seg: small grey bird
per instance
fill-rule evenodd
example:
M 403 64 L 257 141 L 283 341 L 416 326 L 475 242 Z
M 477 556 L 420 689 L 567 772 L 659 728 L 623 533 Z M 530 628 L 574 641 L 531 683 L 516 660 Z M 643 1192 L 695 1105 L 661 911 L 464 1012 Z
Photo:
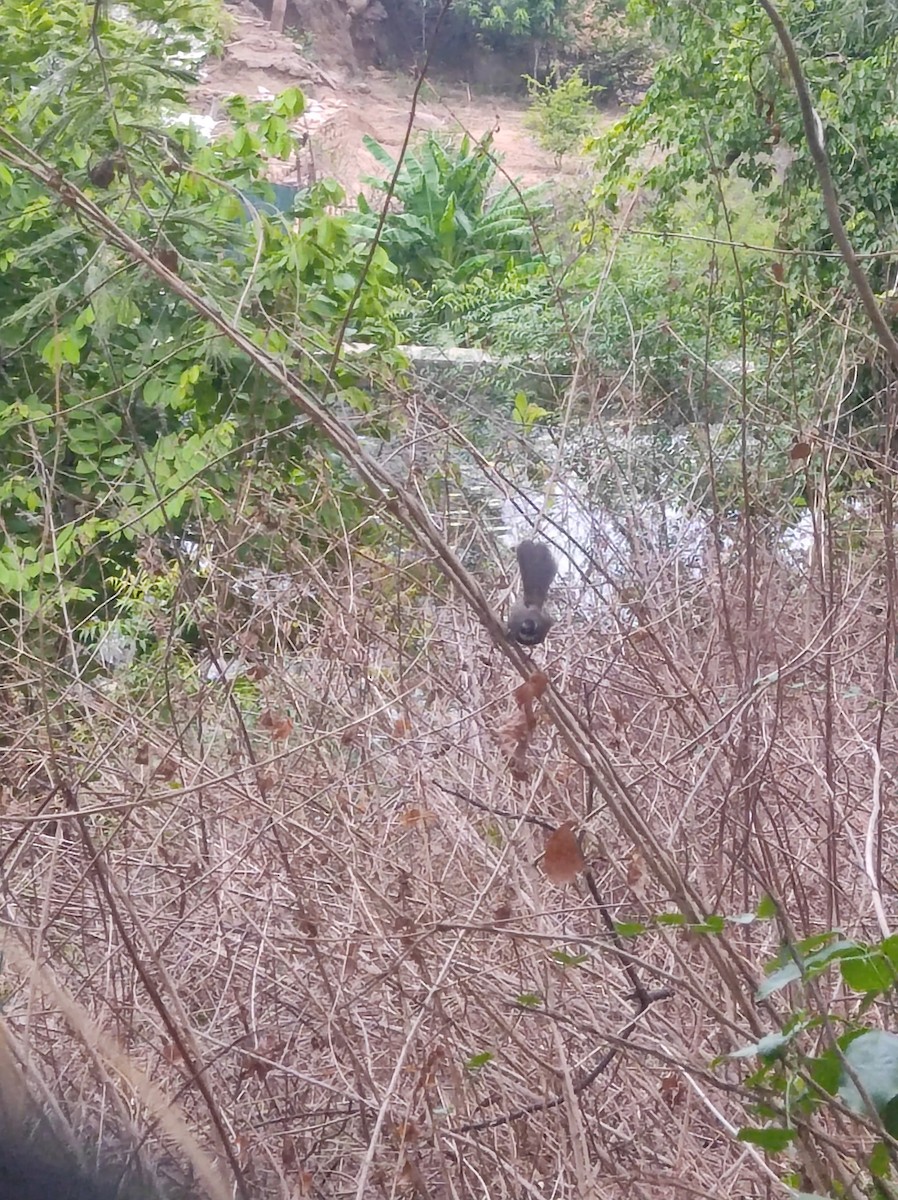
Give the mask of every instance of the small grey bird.
M 507 636 L 526 646 L 536 646 L 544 641 L 554 620 L 544 610 L 549 591 L 557 571 L 557 565 L 547 544 L 525 540 L 516 548 L 522 586 L 522 597 L 512 605 L 507 622 Z

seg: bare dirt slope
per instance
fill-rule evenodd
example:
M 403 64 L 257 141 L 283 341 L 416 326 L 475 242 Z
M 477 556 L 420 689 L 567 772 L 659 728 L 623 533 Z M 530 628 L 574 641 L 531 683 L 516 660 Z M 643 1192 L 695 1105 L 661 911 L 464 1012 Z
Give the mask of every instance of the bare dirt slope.
M 314 63 L 289 36 L 272 33 L 265 18 L 248 2 L 230 10 L 235 23 L 222 60 L 208 63 L 194 95 L 194 111 L 217 120 L 221 118 L 223 98 L 236 93 L 252 98 L 266 97 L 292 85 L 303 89 L 309 104 L 301 125 L 308 134 L 308 147 L 299 166 L 300 182 L 306 182 L 310 173 L 336 177 L 353 197 L 368 174 L 381 174 L 362 139 L 369 134 L 395 156 L 401 147 L 410 118 L 415 79 L 372 69 L 350 72 L 338 57 L 329 61 L 319 42 Z M 423 84 L 414 115 L 413 129 L 468 133 L 476 139 L 492 129 L 505 173 L 525 185 L 575 177 L 579 165 L 573 155 L 558 170 L 551 154 L 539 147 L 522 123 L 526 107 L 519 98 L 473 92 L 462 83 L 434 79 Z M 296 163 L 273 164 L 272 176 L 283 181 L 297 178 Z

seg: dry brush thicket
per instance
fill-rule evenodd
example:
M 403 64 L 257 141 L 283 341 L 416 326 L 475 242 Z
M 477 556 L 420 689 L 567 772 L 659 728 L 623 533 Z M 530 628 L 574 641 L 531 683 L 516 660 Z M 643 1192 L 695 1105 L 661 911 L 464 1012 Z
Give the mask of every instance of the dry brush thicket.
M 709 950 L 719 939 L 663 929 L 615 942 L 607 920 L 645 920 L 674 906 L 654 873 L 654 851 L 625 837 L 537 699 L 535 728 L 521 728 L 517 674 L 420 548 L 399 538 L 391 549 L 360 550 L 352 529 L 319 552 L 297 538 L 274 593 L 235 590 L 235 547 L 255 533 L 265 502 L 253 497 L 219 536 L 209 569 L 190 572 L 211 678 L 187 675 L 164 638 L 152 674 L 97 676 L 65 687 L 24 655 L 5 685 L 2 826 L 5 1026 L 32 1096 L 78 1141 L 102 1139 L 111 1154 L 144 1160 L 168 1183 L 216 1168 L 256 1196 L 585 1197 L 753 1197 L 779 1194 L 762 1155 L 732 1137 L 748 1116 L 743 1067 L 710 1064 L 776 1024 L 775 1011 L 753 1003 L 753 986 L 777 945 L 774 925 L 733 926 L 726 934 L 727 982 Z M 880 518 L 818 521 L 811 544 L 790 553 L 757 518 L 696 518 L 673 531 L 622 485 L 607 513 L 579 511 L 576 562 L 556 586 L 551 604 L 560 620 L 535 662 L 599 740 L 654 836 L 711 913 L 739 914 L 770 892 L 799 934 L 835 927 L 878 937 L 864 854 L 889 877 L 892 838 L 872 821 L 894 761 L 888 559 Z M 456 488 L 428 488 L 426 478 L 453 438 L 410 424 L 404 486 L 419 494 L 498 607 L 513 577 L 507 547 L 497 570 L 482 509 Z M 592 879 L 554 887 L 539 865 L 547 831 L 569 820 L 580 830 Z M 539 531 L 570 548 L 547 521 Z

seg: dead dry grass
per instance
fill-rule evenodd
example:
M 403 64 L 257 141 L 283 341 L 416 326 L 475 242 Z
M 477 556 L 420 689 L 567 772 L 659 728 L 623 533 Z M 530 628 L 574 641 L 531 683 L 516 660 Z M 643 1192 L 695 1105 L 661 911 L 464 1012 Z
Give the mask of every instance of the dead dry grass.
M 555 591 L 559 622 L 537 662 L 603 747 L 658 842 L 713 913 L 740 914 L 772 894 L 785 920 L 729 929 L 725 980 L 710 949 L 719 939 L 670 928 L 616 940 L 607 920 L 646 921 L 671 907 L 649 849 L 624 836 L 538 700 L 524 770 L 510 771 L 506 755 L 518 680 L 421 550 L 361 550 L 354 530 L 319 554 L 293 541 L 282 590 L 254 602 L 238 595 L 235 548 L 272 519 L 256 495 L 219 539 L 214 565 L 191 582 L 208 660 L 241 665 L 220 683 L 185 674 L 172 643 L 151 672 L 66 680 L 26 655 L 5 688 L 2 829 L 5 1027 L 32 1096 L 74 1140 L 102 1139 L 123 1160 L 142 1160 L 164 1182 L 192 1179 L 214 1195 L 216 1172 L 258 1197 L 718 1197 L 775 1195 L 779 1168 L 732 1136 L 751 1116 L 744 1065 L 711 1063 L 778 1024 L 784 1001 L 755 1006 L 752 990 L 784 931 L 798 936 L 839 926 L 855 936 L 880 937 L 864 855 L 888 881 L 894 838 L 874 820 L 879 788 L 890 791 L 895 750 L 886 543 L 878 517 L 819 524 L 811 552 L 785 554 L 756 522 L 707 521 L 702 541 L 672 537 L 621 488 L 617 537 L 599 517 L 578 536 L 587 554 Z M 507 579 L 489 566 L 482 511 L 436 489 L 426 502 L 498 604 Z M 554 887 L 539 865 L 547 830 L 567 820 L 581 831 L 591 877 Z M 836 986 L 824 1001 L 836 1012 L 852 1007 Z M 807 1154 L 796 1168 L 819 1187 Z M 424 487 L 413 462 L 405 486 Z M 435 430 L 427 454 L 441 457 Z

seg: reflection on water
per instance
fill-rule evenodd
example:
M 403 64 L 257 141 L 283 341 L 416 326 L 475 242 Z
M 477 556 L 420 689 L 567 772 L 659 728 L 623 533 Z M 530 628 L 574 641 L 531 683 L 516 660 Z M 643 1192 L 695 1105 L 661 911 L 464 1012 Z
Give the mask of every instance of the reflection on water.
M 523 538 L 538 536 L 553 545 L 559 565 L 559 582 L 581 592 L 585 608 L 609 602 L 622 587 L 644 584 L 661 568 L 674 568 L 682 582 L 699 581 L 708 573 L 711 554 L 725 562 L 736 546 L 731 532 L 739 519 L 738 509 L 715 516 L 707 474 L 707 451 L 693 430 L 604 423 L 600 435 L 588 428 L 568 432 L 562 446 L 557 445 L 552 432 L 535 430 L 528 435 L 523 455 L 519 437 L 513 453 L 504 455 L 501 438 L 488 449 L 496 468 L 494 479 L 485 479 L 481 466 L 470 464 L 461 471 L 459 507 L 468 511 L 475 498 L 482 504 L 490 530 L 500 544 L 512 549 Z M 806 564 L 815 537 L 811 513 L 784 505 L 783 520 L 765 519 L 764 533 L 768 548 L 797 565 Z M 738 463 L 738 447 L 728 430 L 712 431 L 711 451 L 721 463 Z M 651 562 L 644 557 L 651 547 Z

